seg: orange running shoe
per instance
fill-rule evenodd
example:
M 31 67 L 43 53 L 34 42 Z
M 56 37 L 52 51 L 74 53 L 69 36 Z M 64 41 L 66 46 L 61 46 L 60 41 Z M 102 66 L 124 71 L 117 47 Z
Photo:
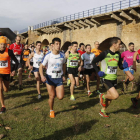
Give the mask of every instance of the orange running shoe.
M 55 114 L 54 111 L 50 111 L 50 118 L 55 118 Z

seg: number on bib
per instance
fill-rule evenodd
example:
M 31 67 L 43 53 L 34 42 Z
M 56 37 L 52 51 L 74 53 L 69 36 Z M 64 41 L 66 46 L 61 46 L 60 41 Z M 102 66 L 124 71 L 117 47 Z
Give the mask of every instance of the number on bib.
M 75 61 L 73 60 L 70 61 L 70 66 L 78 66 L 78 61 L 76 59 Z
M 42 62 L 36 62 L 39 67 L 41 63 Z
M 116 74 L 117 72 L 117 67 L 109 66 L 108 65 L 107 74 Z
M 92 68 L 92 64 L 86 64 L 86 69 L 91 69 Z
M 0 61 L 0 68 L 7 68 L 8 66 L 8 61 Z
M 61 78 L 61 71 L 52 71 L 52 76 L 50 77 L 55 78 Z

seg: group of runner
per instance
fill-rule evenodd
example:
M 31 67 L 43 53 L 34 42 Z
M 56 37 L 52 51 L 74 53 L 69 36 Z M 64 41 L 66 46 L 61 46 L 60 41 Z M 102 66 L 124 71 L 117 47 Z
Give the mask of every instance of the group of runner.
M 90 89 L 90 80 L 97 79 L 97 84 L 95 93 L 99 94 L 100 98 L 100 103 L 102 107 L 99 114 L 104 117 L 109 117 L 106 113 L 106 108 L 110 105 L 111 101 L 116 99 L 120 96 L 116 89 L 117 83 L 117 67 L 119 66 L 120 69 L 123 70 L 126 75 L 126 82 L 125 80 L 123 91 L 127 89 L 129 83 L 134 80 L 134 69 L 136 72 L 136 59 L 138 63 L 139 61 L 138 53 L 140 55 L 140 49 L 136 53 L 134 50 L 134 43 L 129 43 L 128 47 L 128 51 L 126 51 L 121 54 L 119 52 L 120 47 L 121 43 L 121 39 L 116 37 L 112 37 L 110 44 L 110 48 L 102 53 L 99 49 L 99 42 L 97 41 L 94 42 L 94 48 L 92 49 L 91 45 L 87 44 L 86 46 L 81 42 L 78 49 L 78 42 L 72 42 L 68 49 L 65 53 L 61 50 L 61 40 L 58 38 L 54 38 L 49 46 L 49 51 L 47 47 L 43 47 L 43 51 L 41 48 L 41 42 L 37 40 L 35 48 L 33 43 L 28 49 L 28 45 L 23 46 L 20 42 L 21 42 L 21 37 L 17 36 L 14 43 L 10 45 L 9 49 L 7 48 L 6 41 L 5 37 L 1 36 L 0 39 L 0 100 L 2 107 L 0 113 L 5 113 L 6 109 L 4 102 L 4 96 L 3 91 L 8 91 L 9 85 L 9 81 L 12 81 L 17 69 L 19 81 L 19 90 L 23 90 L 22 83 L 22 76 L 23 68 L 25 73 L 29 70 L 29 78 L 31 77 L 31 73 L 34 73 L 37 83 L 36 85 L 38 94 L 38 99 L 41 99 L 40 83 L 46 84 L 49 96 L 50 117 L 53 118 L 55 117 L 55 113 L 53 109 L 55 95 L 59 100 L 63 99 L 64 95 L 64 88 L 63 83 L 68 76 L 68 82 L 70 86 L 70 100 L 75 100 L 74 93 L 74 88 L 79 88 L 79 78 L 87 88 L 87 94 L 89 97 L 93 94 Z M 99 90 L 100 81 L 102 81 L 107 90 L 107 94 L 102 94 Z M 136 98 L 130 98 L 135 108 L 140 97 L 140 91 Z M 44 77 L 44 70 L 46 70 L 46 73 Z M 123 57 L 123 63 L 121 62 Z M 101 66 L 98 64 L 101 63 Z

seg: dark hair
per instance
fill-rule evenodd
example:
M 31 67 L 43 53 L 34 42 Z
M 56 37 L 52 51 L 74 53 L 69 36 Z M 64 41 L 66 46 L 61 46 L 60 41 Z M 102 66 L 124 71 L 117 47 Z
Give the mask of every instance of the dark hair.
M 36 44 L 36 46 L 39 42 L 41 45 L 41 41 L 37 41 Z
M 56 41 L 61 43 L 61 39 L 59 38 L 55 38 L 52 40 L 52 44 L 56 43 L 54 42 Z
M 84 43 L 80 43 L 79 46 L 80 48 L 83 44 L 84 46 Z
M 79 45 L 78 44 L 76 41 L 75 41 L 70 44 L 73 46 L 75 44 Z
M 35 46 L 31 46 L 31 48 L 34 47 L 35 49 Z
M 51 46 L 53 43 L 50 43 Z
M 120 41 L 121 39 L 117 37 L 112 37 L 110 41 L 110 46 L 114 45 L 112 44 L 117 44 L 119 39 Z
M 129 46 L 134 45 L 134 44 L 135 43 L 131 42 L 127 45 Z
M 72 46 L 72 43 L 70 43 L 68 47 Z
M 92 47 L 90 46 L 92 45 L 88 44 L 84 47 L 87 48 L 87 46 L 88 46 Z

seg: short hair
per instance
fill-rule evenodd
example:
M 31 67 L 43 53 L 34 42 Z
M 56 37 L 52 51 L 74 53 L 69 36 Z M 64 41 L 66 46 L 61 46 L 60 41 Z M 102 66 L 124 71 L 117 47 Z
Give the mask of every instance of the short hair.
M 84 43 L 80 43 L 79 45 L 80 49 L 83 44 L 84 46 Z
M 129 46 L 134 45 L 134 44 L 135 43 L 131 42 L 127 45 Z
M 117 44 L 119 39 L 120 40 L 122 40 L 118 37 L 112 37 L 110 41 L 110 46 L 114 45 L 112 44 Z
M 76 41 L 75 41 L 70 44 L 73 46 L 75 44 L 79 45 L 78 44 Z
M 92 47 L 90 46 L 92 45 L 88 44 L 84 47 L 87 48 L 87 46 L 88 46 Z
M 97 42 L 100 43 L 97 41 L 95 41 L 94 44 Z
M 72 43 L 70 43 L 68 47 L 72 46 Z
M 34 47 L 35 49 L 35 46 L 31 46 L 31 48 Z
M 21 36 L 17 35 L 15 39 L 17 39 L 18 36 L 21 40 Z
M 54 44 L 56 41 L 61 43 L 61 39 L 59 38 L 55 38 L 52 40 L 52 44 Z
M 36 44 L 36 46 L 39 42 L 41 45 L 41 41 L 37 41 Z

